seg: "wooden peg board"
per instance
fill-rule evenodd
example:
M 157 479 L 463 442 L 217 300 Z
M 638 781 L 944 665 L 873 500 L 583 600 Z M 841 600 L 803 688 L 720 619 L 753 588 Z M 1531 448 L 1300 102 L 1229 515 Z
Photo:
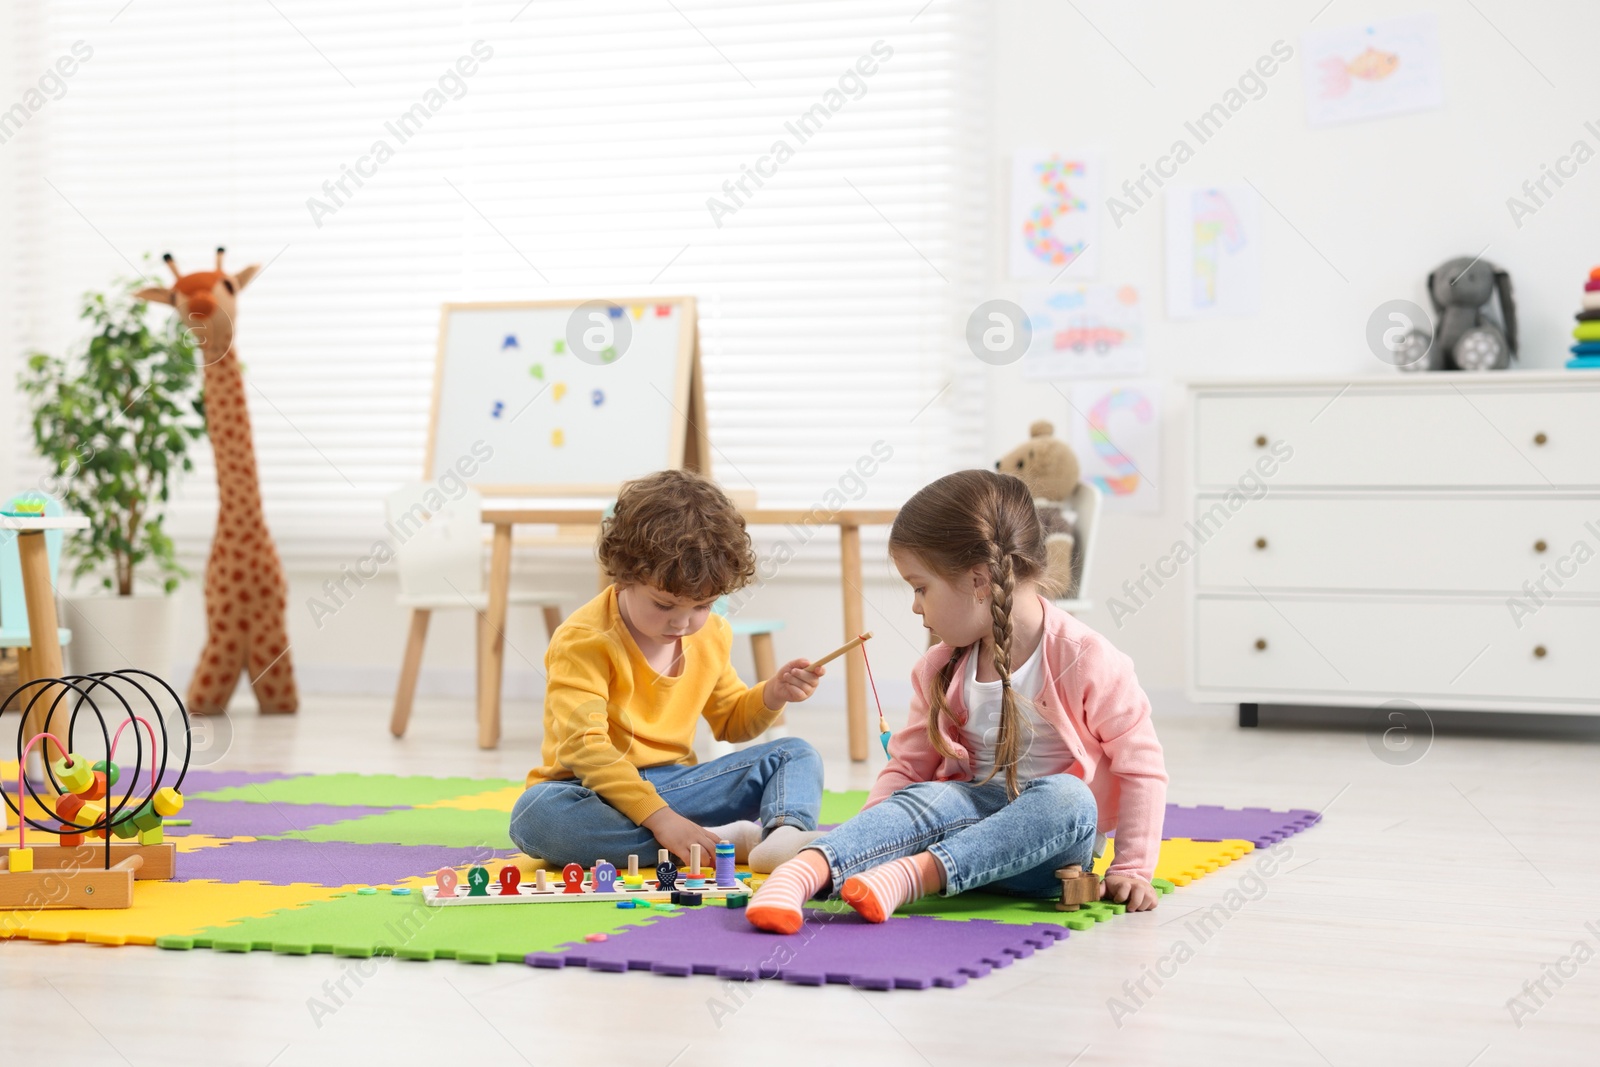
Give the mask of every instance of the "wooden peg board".
M 491 905 L 579 903 L 615 905 L 626 900 L 656 903 L 670 903 L 673 890 L 661 890 L 654 879 L 646 879 L 641 888 L 629 888 L 619 881 L 610 892 L 595 892 L 591 878 L 582 882 L 582 892 L 566 893 L 564 884 L 560 880 L 550 881 L 544 894 L 535 892 L 534 882 L 522 882 L 516 888 L 515 894 L 502 893 L 502 884 L 492 880 L 487 884 L 487 895 L 471 896 L 465 884 L 457 886 L 453 897 L 440 897 L 437 885 L 424 886 L 421 892 L 428 906 L 468 906 Z M 723 900 L 731 895 L 752 893 L 750 886 L 742 880 L 736 887 L 718 887 L 710 879 L 701 889 L 685 888 L 680 880 L 675 891 L 698 893 L 706 903 Z

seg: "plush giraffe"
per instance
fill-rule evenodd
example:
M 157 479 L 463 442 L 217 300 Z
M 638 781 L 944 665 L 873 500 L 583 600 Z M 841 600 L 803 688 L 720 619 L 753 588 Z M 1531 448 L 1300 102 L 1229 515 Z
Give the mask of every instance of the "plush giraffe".
M 252 265 L 231 276 L 223 270 L 224 248 L 218 247 L 215 270 L 182 275 L 170 253 L 162 257 L 176 279 L 171 289 L 147 288 L 135 294 L 139 299 L 170 304 L 198 343 L 203 357 L 203 391 L 208 431 L 214 453 L 219 495 L 218 523 L 207 566 L 205 587 L 207 639 L 188 691 L 188 711 L 202 715 L 224 713 L 242 670 L 247 671 L 262 713 L 293 713 L 299 708 L 285 623 L 287 589 L 282 566 L 264 519 L 250 420 L 241 369 L 233 344 L 238 294 L 260 270 Z

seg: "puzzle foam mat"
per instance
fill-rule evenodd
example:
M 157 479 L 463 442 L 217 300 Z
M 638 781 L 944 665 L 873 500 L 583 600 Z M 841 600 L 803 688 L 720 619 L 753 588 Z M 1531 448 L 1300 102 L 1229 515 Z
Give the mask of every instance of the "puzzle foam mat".
M 871 989 L 957 987 L 1066 938 L 1068 932 L 1052 924 L 1013 925 L 983 920 L 949 923 L 925 916 L 899 918 L 880 924 L 866 923 L 849 911 L 813 909 L 807 924 L 792 938 L 755 932 L 738 909 L 703 907 L 685 910 L 680 917 L 629 932 L 626 937 L 576 945 L 560 953 L 533 953 L 525 961 L 535 967 L 585 966 L 594 970 L 644 969 L 671 976 L 702 974 L 737 980 L 779 978 L 791 983 L 813 985 L 835 982 Z
M 345 774 L 315 775 L 194 769 L 183 783 L 189 825 L 166 831 L 179 852 L 173 881 L 138 881 L 129 910 L 0 910 L 0 937 L 194 949 L 522 963 L 541 968 L 575 967 L 745 979 L 774 978 L 801 985 L 844 981 L 869 990 L 958 986 L 1116 918 L 1125 909 L 1102 901 L 1067 914 L 1055 911 L 1052 902 L 978 893 L 926 899 L 882 925 L 868 924 L 837 904 L 815 904 L 801 933 L 782 939 L 749 928 L 741 910 L 712 905 L 675 911 L 620 910 L 602 903 L 547 907 L 429 908 L 420 891 L 440 867 L 517 865 L 529 878 L 539 863 L 517 855 L 507 836 L 508 812 L 523 787 L 512 780 Z M 1167 893 L 1317 822 L 1316 812 L 1170 806 L 1156 874 L 1157 888 Z M 835 825 L 858 811 L 867 794 L 858 791 L 825 794 L 821 823 Z M 30 832 L 29 840 L 52 844 L 53 835 Z M 0 833 L 0 843 L 16 843 L 15 828 Z M 1114 839 L 1097 867 L 1103 870 L 1114 854 Z

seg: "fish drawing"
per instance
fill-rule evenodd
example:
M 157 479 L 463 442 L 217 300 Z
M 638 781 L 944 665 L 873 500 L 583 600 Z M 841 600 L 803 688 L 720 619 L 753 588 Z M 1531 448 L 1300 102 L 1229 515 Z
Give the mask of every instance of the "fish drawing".
M 1347 62 L 1336 57 L 1327 58 L 1319 65 L 1323 76 L 1322 95 L 1324 99 L 1335 99 L 1345 96 L 1350 90 L 1353 79 L 1375 82 L 1390 77 L 1401 63 L 1399 55 L 1369 47 L 1365 51 Z

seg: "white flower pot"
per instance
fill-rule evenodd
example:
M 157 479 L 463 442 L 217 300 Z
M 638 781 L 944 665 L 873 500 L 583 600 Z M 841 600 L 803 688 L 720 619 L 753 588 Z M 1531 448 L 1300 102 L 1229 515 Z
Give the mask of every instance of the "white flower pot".
M 72 641 L 65 649 L 70 670 L 78 675 L 133 667 L 145 670 L 164 678 L 170 675 L 174 666 L 177 613 L 176 597 L 164 594 L 137 594 L 130 596 L 95 595 L 67 598 L 61 624 L 72 631 Z

